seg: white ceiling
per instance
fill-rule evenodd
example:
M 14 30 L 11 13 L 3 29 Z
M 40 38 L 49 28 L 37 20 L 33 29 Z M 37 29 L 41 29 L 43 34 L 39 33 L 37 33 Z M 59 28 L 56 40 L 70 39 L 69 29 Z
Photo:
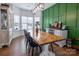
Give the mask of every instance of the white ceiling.
M 44 10 L 55 4 L 56 3 L 45 3 Z
M 31 10 L 38 4 L 34 3 L 13 3 L 13 5 L 19 8 L 26 10 Z
M 38 3 L 13 3 L 13 5 L 19 8 L 26 10 L 32 10 L 36 7 Z M 54 3 L 45 3 L 44 10 L 51 6 L 52 5 L 56 4 Z

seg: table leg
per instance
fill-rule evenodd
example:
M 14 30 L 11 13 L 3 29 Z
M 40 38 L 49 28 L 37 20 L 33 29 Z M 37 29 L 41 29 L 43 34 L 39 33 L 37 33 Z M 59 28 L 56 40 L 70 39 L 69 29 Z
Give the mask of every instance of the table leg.
M 50 46 L 51 44 L 52 53 L 53 51 L 53 46 L 51 42 Z
M 45 44 L 47 45 L 43 45 L 42 53 L 39 55 L 44 56 L 55 56 L 55 54 L 51 51 L 48 50 L 48 48 L 50 44 Z

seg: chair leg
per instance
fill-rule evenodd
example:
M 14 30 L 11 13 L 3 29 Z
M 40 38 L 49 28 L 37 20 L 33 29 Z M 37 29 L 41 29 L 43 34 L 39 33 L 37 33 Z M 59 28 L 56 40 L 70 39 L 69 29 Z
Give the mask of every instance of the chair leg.
M 42 49 L 39 45 L 38 48 L 38 54 L 36 55 L 39 55 L 42 51 Z
M 38 55 L 38 48 L 36 47 L 34 47 L 33 55 L 36 56 Z
M 34 54 L 34 48 L 32 46 L 29 50 L 29 56 L 33 56 Z
M 32 57 L 34 54 L 34 48 L 32 46 Z
M 27 52 L 28 41 L 26 41 L 26 50 Z
M 39 53 L 38 48 L 37 46 L 35 50 L 35 55 L 38 56 L 39 55 L 38 51 Z
M 32 46 L 28 45 L 28 49 L 27 53 L 29 56 L 31 48 L 31 47 Z
M 42 50 L 42 49 L 39 45 L 40 51 L 41 54 Z
M 32 49 L 34 48 L 31 47 L 29 52 L 29 56 L 30 56 L 34 55 L 31 53 L 33 53 Z
M 52 51 L 53 51 L 53 47 L 52 43 L 50 44 L 51 46 Z

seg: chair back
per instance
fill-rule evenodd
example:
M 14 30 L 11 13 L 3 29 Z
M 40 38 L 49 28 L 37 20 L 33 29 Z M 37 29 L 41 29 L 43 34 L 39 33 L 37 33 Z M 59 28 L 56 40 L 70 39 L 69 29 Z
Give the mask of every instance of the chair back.
M 30 46 L 34 47 L 39 45 L 35 43 L 33 38 L 29 35 L 28 34 L 27 39 L 30 45 Z
M 28 31 L 24 30 L 24 35 L 27 36 L 27 32 Z
M 24 32 L 25 36 L 31 47 L 34 47 L 39 45 L 37 44 L 33 41 L 34 39 L 30 36 L 30 32 L 29 34 L 25 29 Z
M 28 44 L 28 39 L 27 39 L 29 34 L 25 29 L 24 31 L 25 39 Z

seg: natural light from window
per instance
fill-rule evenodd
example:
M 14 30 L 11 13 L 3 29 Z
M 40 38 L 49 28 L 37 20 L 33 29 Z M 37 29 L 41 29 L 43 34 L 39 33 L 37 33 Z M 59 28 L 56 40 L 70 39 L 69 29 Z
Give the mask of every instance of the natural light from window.
M 20 16 L 14 15 L 14 30 L 20 30 Z

